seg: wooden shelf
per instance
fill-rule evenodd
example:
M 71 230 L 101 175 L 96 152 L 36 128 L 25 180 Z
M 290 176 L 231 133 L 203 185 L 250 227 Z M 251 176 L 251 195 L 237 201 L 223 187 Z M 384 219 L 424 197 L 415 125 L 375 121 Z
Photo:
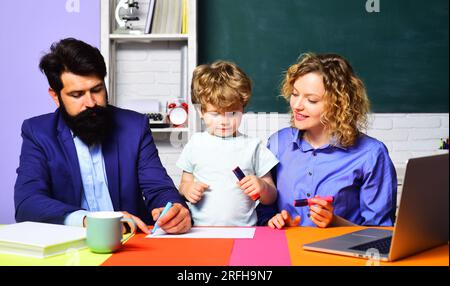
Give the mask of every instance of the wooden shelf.
M 139 11 L 139 21 L 133 23 L 134 30 L 127 30 L 118 26 L 115 20 L 114 13 L 118 0 L 101 0 L 101 39 L 100 44 L 102 54 L 106 61 L 108 75 L 105 79 L 105 83 L 108 88 L 110 103 L 114 105 L 124 105 L 128 102 L 145 98 L 151 100 L 158 99 L 160 106 L 165 106 L 166 102 L 175 98 L 184 99 L 189 106 L 189 110 L 195 110 L 190 100 L 190 87 L 193 71 L 197 65 L 197 0 L 187 0 L 188 34 L 144 34 L 144 29 L 146 22 L 149 0 L 138 1 L 143 5 Z M 188 127 L 172 128 L 151 128 L 152 132 L 159 135 L 160 139 L 168 140 L 172 132 L 181 132 L 180 137 L 187 137 L 191 132 L 195 132 L 200 124 L 199 118 L 196 112 L 191 112 L 186 123 Z
M 115 33 L 109 35 L 109 39 L 119 42 L 124 41 L 128 42 L 133 41 L 141 42 L 164 41 L 187 41 L 188 39 L 188 35 L 186 34 L 135 34 Z
M 152 133 L 160 133 L 177 132 L 189 132 L 189 128 L 151 128 Z

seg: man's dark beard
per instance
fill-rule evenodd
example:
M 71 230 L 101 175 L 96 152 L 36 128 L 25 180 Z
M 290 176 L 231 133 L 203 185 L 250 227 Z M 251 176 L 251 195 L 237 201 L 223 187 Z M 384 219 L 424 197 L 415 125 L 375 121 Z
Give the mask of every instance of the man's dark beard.
M 110 132 L 112 128 L 112 119 L 111 112 L 109 107 L 104 107 L 96 105 L 92 108 L 88 108 L 77 115 L 76 116 L 72 116 L 68 114 L 60 98 L 60 109 L 62 113 L 63 118 L 68 126 L 72 131 L 74 135 L 84 142 L 88 147 L 97 143 L 102 143 L 105 138 Z

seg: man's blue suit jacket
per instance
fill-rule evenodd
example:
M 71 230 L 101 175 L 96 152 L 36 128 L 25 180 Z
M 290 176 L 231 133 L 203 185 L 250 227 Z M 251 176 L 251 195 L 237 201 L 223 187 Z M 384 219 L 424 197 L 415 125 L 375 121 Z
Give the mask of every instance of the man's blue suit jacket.
M 58 108 L 54 113 L 44 115 L 25 120 L 22 126 L 22 133 L 23 141 L 14 194 L 16 222 L 33 221 L 63 224 L 65 217 L 72 212 L 80 210 L 83 187 L 78 159 L 73 139 L 70 130 L 65 123 Z M 151 209 L 164 206 L 169 201 L 187 206 L 160 162 L 159 156 L 150 131 L 148 120 L 144 115 L 131 111 L 111 106 L 114 130 L 102 144 L 102 150 L 104 158 L 109 192 L 115 211 L 125 211 L 138 216 L 149 225 L 154 223 L 151 217 Z

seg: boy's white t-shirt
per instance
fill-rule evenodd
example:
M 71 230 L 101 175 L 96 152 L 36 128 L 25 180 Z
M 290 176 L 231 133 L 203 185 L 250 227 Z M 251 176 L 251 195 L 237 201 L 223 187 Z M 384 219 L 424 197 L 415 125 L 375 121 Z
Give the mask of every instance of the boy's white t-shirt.
M 257 203 L 244 193 L 237 184 L 238 180 L 232 171 L 235 167 L 239 166 L 245 175 L 254 175 L 258 177 L 262 177 L 278 164 L 278 160 L 259 138 L 251 138 L 245 135 L 224 138 L 212 135 L 207 132 L 195 133 L 184 148 L 176 165 L 184 171 L 193 174 L 195 181 L 199 181 L 209 185 L 200 201 L 195 204 L 188 203 L 196 226 L 255 226 L 257 221 L 256 208 Z

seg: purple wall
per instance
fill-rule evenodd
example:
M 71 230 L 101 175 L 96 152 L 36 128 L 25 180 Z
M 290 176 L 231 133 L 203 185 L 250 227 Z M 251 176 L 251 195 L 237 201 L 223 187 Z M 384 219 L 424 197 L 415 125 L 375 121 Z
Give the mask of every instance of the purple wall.
M 100 48 L 100 0 L 22 0 L 18 1 L 2 1 L 2 15 L 0 19 L 0 136 L 0 224 L 14 223 L 14 205 L 13 198 L 14 186 L 19 159 L 21 143 L 20 130 L 23 119 L 54 111 L 55 106 L 47 92 L 48 84 L 44 76 L 38 69 L 39 60 L 43 53 L 48 51 L 51 43 L 66 37 L 74 37 L 85 41 Z

